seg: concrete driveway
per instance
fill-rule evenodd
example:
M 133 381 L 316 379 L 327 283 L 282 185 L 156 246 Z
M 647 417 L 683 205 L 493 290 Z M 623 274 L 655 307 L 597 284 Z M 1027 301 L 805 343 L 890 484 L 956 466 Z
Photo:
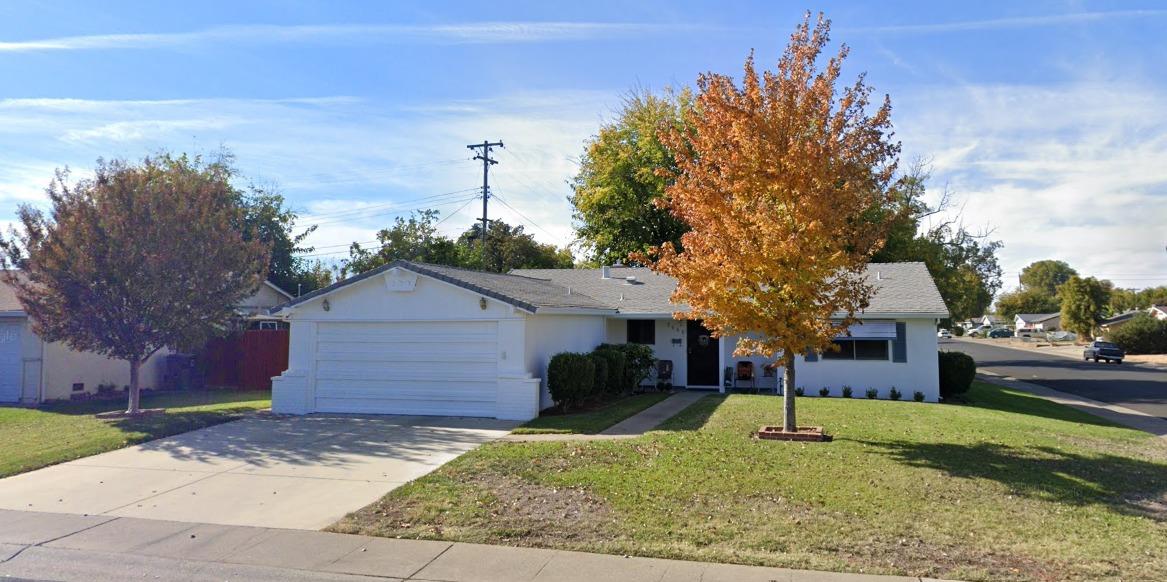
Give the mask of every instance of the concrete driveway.
M 34 471 L 0 480 L 0 509 L 133 517 L 186 522 L 302 529 L 319 529 L 483 443 L 505 435 L 515 423 L 485 419 L 401 416 L 338 416 L 315 415 L 303 417 L 257 417 L 211 427 Z

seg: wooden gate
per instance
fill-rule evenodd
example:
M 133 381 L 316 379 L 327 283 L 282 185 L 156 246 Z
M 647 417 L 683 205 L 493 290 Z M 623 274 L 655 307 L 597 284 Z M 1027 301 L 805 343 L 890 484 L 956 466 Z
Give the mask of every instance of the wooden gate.
M 208 342 L 203 352 L 206 368 L 206 384 L 210 386 L 226 386 L 247 389 L 271 389 L 271 377 L 279 375 L 287 369 L 290 333 L 288 329 L 262 330 L 248 330 Z

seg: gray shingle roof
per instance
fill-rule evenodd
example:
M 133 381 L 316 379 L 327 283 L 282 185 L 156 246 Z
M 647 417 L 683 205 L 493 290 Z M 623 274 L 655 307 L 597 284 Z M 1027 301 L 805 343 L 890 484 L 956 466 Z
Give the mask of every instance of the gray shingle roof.
M 611 279 L 602 279 L 602 269 L 515 269 L 512 274 L 541 279 L 581 292 L 626 314 L 661 314 L 686 309 L 670 304 L 669 298 L 677 284 L 673 278 L 655 273 L 645 268 L 611 267 Z M 920 262 L 874 263 L 867 266 L 867 280 L 876 288 L 871 304 L 864 314 L 868 315 L 895 314 L 917 314 L 940 317 L 946 316 L 949 312 L 924 263 Z M 623 279 L 630 275 L 637 280 L 631 285 Z
M 1017 314 L 1016 317 L 1021 319 L 1023 322 L 1032 323 L 1037 323 L 1051 319 L 1060 315 L 1060 313 L 1048 313 L 1044 314 Z
M 332 285 L 304 295 L 283 305 L 273 308 L 271 312 L 296 305 L 379 274 L 396 267 L 400 267 L 416 273 L 444 281 L 532 312 L 542 309 L 589 309 L 610 310 L 614 309 L 585 295 L 547 281 L 514 275 L 485 272 L 438 265 L 399 260 L 346 279 Z

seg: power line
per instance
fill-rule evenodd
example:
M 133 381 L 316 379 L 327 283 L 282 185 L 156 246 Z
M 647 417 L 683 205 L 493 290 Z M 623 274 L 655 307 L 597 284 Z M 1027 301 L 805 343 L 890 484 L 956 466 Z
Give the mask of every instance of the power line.
M 490 197 L 489 184 L 489 169 L 491 165 L 495 165 L 499 162 L 489 157 L 493 147 L 506 148 L 501 140 L 497 142 L 489 142 L 489 140 L 485 140 L 480 144 L 470 144 L 465 146 L 472 151 L 477 151 L 481 147 L 481 152 L 476 154 L 473 159 L 480 160 L 483 162 L 483 174 L 482 197 L 483 206 L 482 219 L 481 242 L 482 256 L 486 257 L 486 251 L 488 224 L 488 202 Z
M 439 202 L 434 204 L 429 204 L 423 207 L 417 207 L 404 209 L 400 208 L 394 208 L 382 211 L 370 213 L 363 212 L 355 216 L 350 216 L 342 217 L 332 220 L 315 223 L 315 226 L 322 226 L 349 222 L 357 218 L 362 218 L 382 216 L 392 216 L 404 214 L 409 212 L 418 211 L 461 203 L 467 200 L 477 200 L 477 195 L 468 199 L 459 199 Z
M 479 190 L 478 187 L 469 188 L 411 199 L 372 204 L 357 208 L 325 213 L 315 213 L 307 215 L 313 218 L 331 217 L 338 216 L 364 213 L 372 209 L 374 209 L 431 200 L 435 200 L 469 192 Z
M 348 253 L 354 243 L 360 248 L 367 244 L 380 244 L 380 240 L 369 241 L 314 247 L 314 251 L 319 249 L 336 248 L 343 248 L 346 250 L 335 251 L 324 253 L 316 253 L 297 255 L 300 257 L 315 257 L 336 255 Z M 464 204 L 434 224 L 435 228 L 462 211 L 474 201 L 478 200 L 477 196 L 462 201 Z M 361 249 L 365 251 L 370 249 Z
M 554 235 L 534 221 L 508 203 L 500 196 L 497 193 L 493 195 L 496 198 L 508 208 L 515 212 L 519 217 L 537 228 L 553 238 L 556 236 Z

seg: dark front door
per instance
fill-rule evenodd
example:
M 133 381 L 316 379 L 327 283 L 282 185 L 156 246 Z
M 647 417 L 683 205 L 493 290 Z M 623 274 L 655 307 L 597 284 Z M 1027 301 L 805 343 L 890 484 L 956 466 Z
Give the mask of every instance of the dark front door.
M 719 386 L 719 380 L 718 367 L 719 363 L 718 352 L 718 341 L 700 322 L 689 320 L 687 324 L 687 386 Z

